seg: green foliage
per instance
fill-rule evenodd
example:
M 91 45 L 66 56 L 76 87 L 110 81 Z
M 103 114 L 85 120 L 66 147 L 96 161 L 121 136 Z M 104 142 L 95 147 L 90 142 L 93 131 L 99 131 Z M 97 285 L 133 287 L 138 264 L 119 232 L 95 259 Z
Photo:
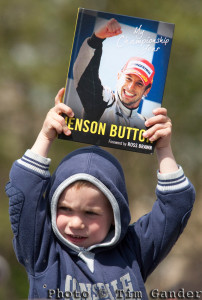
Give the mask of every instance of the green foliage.
M 0 161 L 1 165 L 0 172 L 1 177 L 0 188 L 0 254 L 6 258 L 11 268 L 10 279 L 0 287 L 0 300 L 7 299 L 17 300 L 27 297 L 28 283 L 24 269 L 18 263 L 14 255 L 12 247 L 12 235 L 9 222 L 8 211 L 8 201 L 3 190 L 9 176 L 9 171 L 13 161 L 21 156 L 27 148 L 31 146 L 41 126 L 48 109 L 53 106 L 55 96 L 59 88 L 65 85 L 77 11 L 78 7 L 82 7 L 168 22 L 176 24 L 163 104 L 168 110 L 173 122 L 173 147 L 177 159 L 196 187 L 199 201 L 202 194 L 201 188 L 202 158 L 201 154 L 202 142 L 200 130 L 202 123 L 202 92 L 201 85 L 202 61 L 201 57 L 202 49 L 201 37 L 202 19 L 202 0 L 172 0 L 168 1 L 156 0 L 148 0 L 144 2 L 135 0 L 60 0 L 10 1 L 2 0 L 0 4 L 0 97 L 1 101 L 0 112 Z M 155 156 L 147 156 L 143 158 L 143 154 L 126 153 L 116 150 L 109 150 L 119 158 L 125 170 L 132 213 L 135 211 L 137 217 L 150 209 L 155 198 L 154 192 L 156 181 L 155 171 L 157 166 Z M 200 288 L 197 278 L 201 279 L 201 272 L 197 271 L 197 276 L 191 267 L 196 261 L 199 251 L 196 246 L 202 247 L 195 232 L 202 226 L 199 216 L 199 204 L 196 204 L 186 235 L 171 256 L 171 264 L 177 256 L 179 262 L 184 258 L 187 262 L 182 269 L 182 274 L 177 278 L 185 285 L 189 281 L 188 288 Z M 61 141 L 56 141 L 50 154 L 53 160 L 51 172 L 66 153 L 80 146 L 80 144 Z M 172 280 L 173 274 L 166 276 L 161 267 L 148 284 L 148 289 L 160 286 L 160 278 L 164 279 L 163 287 L 175 287 Z M 186 265 L 193 276 L 186 277 Z M 192 244 L 196 244 L 194 250 Z

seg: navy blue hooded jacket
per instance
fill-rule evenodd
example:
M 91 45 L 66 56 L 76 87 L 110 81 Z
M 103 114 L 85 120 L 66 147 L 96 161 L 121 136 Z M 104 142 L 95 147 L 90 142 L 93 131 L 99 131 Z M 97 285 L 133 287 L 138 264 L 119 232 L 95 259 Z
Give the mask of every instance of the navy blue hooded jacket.
M 183 230 L 190 215 L 195 197 L 194 188 L 185 176 L 181 167 L 177 172 L 166 174 L 158 174 L 158 183 L 156 191 L 157 199 L 153 206 L 152 211 L 140 218 L 137 222 L 130 224 L 130 213 L 123 171 L 119 163 L 112 155 L 97 146 L 80 148 L 66 156 L 59 165 L 52 177 L 48 171 L 50 159 L 42 157 L 28 150 L 23 157 L 13 164 L 10 174 L 10 181 L 5 188 L 10 200 L 10 217 L 14 238 L 14 249 L 19 262 L 25 266 L 30 283 L 29 299 L 43 298 L 52 299 L 148 299 L 144 285 L 148 276 L 168 253 Z M 79 180 L 88 180 L 101 190 L 110 202 L 113 210 L 115 223 L 114 230 L 110 231 L 105 240 L 99 244 L 93 245 L 86 249 L 78 247 L 65 239 L 59 231 L 56 224 L 57 208 L 58 199 L 65 188 L 72 183 Z

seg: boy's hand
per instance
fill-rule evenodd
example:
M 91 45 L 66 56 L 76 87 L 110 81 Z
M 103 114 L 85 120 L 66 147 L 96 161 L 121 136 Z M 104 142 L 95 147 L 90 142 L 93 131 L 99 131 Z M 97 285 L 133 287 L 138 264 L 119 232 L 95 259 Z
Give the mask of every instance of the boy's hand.
M 150 128 L 146 130 L 143 135 L 145 138 L 149 138 L 149 140 L 153 142 L 156 141 L 156 149 L 165 148 L 169 146 L 170 146 L 171 137 L 172 129 L 172 124 L 170 119 L 167 115 L 167 110 L 164 108 L 158 108 L 153 111 L 154 117 L 149 118 L 145 123 L 146 127 Z
M 63 103 L 62 102 L 61 104 L 65 89 L 63 87 L 58 93 L 56 97 L 55 98 L 55 107 L 51 108 L 47 115 L 42 128 L 41 132 L 47 140 L 51 141 L 55 139 L 57 135 L 57 134 L 61 134 L 62 132 L 66 135 L 70 135 L 72 133 L 71 132 L 68 128 L 65 122 L 65 119 L 60 115 L 63 113 L 69 117 L 73 117 L 74 115 L 72 109 Z
M 145 138 L 149 138 L 150 141 L 156 141 L 156 152 L 159 164 L 159 169 L 160 173 L 170 173 L 175 172 L 178 170 L 178 166 L 175 160 L 174 156 L 172 152 L 171 143 L 172 124 L 170 119 L 167 115 L 167 110 L 164 108 L 158 108 L 153 111 L 154 116 L 148 119 L 145 123 L 146 126 L 149 127 L 144 133 L 143 135 Z
M 121 27 L 117 20 L 113 18 L 112 18 L 104 25 L 97 30 L 96 29 L 95 35 L 99 38 L 104 39 L 110 37 L 112 37 L 118 35 L 122 33 Z
M 31 149 L 34 153 L 38 154 L 44 157 L 47 157 L 50 147 L 54 139 L 56 138 L 57 134 L 59 134 L 63 132 L 66 136 L 71 134 L 71 132 L 68 128 L 65 122 L 65 119 L 60 115 L 63 113 L 69 117 L 73 117 L 74 115 L 72 109 L 63 103 L 62 102 L 61 104 L 65 89 L 63 87 L 58 93 L 56 97 L 55 98 L 55 105 L 48 113 L 46 117 L 41 130 L 34 144 Z

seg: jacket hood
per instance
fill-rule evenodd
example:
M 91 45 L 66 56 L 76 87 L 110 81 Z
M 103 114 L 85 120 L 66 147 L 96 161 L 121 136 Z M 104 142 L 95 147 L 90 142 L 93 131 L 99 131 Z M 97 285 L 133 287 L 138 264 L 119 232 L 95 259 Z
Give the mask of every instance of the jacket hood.
M 97 146 L 92 146 L 88 147 L 83 147 L 72 152 L 63 159 L 56 170 L 52 177 L 49 198 L 51 201 L 51 214 L 53 231 L 57 237 L 62 243 L 78 253 L 81 253 L 81 248 L 71 243 L 64 238 L 59 231 L 56 225 L 57 206 L 58 200 L 62 192 L 72 183 L 79 180 L 85 180 L 90 182 L 102 191 L 110 202 L 113 210 L 115 225 L 114 231 L 110 232 L 107 237 L 102 243 L 90 246 L 89 248 L 84 250 L 89 251 L 96 248 L 97 251 L 101 247 L 113 247 L 122 240 L 126 233 L 130 220 L 130 215 L 128 203 L 128 199 L 123 171 L 121 166 L 117 159 L 111 155 L 111 154 Z

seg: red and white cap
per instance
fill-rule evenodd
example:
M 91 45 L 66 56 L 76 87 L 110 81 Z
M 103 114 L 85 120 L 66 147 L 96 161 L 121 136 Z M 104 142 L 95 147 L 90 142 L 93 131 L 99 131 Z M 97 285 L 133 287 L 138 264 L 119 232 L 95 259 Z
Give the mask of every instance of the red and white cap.
M 154 66 L 147 60 L 143 58 L 135 57 L 131 57 L 124 66 L 122 70 L 123 73 L 126 74 L 134 74 L 136 75 L 143 81 L 144 85 L 152 84 L 153 83 L 153 79 L 155 72 Z

